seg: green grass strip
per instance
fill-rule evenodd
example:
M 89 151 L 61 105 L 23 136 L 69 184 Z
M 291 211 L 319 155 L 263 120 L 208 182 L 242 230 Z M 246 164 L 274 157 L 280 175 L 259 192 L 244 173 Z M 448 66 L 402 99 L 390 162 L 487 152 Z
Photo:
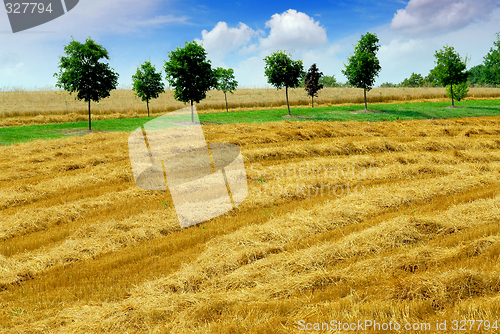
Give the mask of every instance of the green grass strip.
M 386 121 L 421 119 L 434 119 L 468 117 L 491 116 L 495 116 L 500 115 L 500 100 L 476 100 L 472 101 L 466 101 L 454 102 L 458 108 L 445 108 L 451 106 L 451 102 L 434 102 L 412 103 L 384 104 L 378 104 L 368 105 L 368 110 L 379 111 L 376 113 L 363 113 L 365 106 L 357 105 L 335 107 L 309 108 L 291 108 L 291 114 L 305 116 L 309 118 L 293 119 L 288 120 L 307 121 Z M 246 122 L 247 123 L 261 123 L 282 121 L 286 118 L 281 117 L 288 114 L 287 109 L 281 109 L 277 110 L 261 110 L 237 112 L 222 113 L 200 114 L 200 121 L 205 122 L 226 124 Z
M 338 106 L 315 108 L 292 108 L 290 114 L 304 116 L 308 118 L 283 118 L 282 116 L 288 114 L 287 109 L 275 109 L 232 112 L 224 112 L 199 114 L 200 121 L 206 123 L 228 124 L 241 123 L 260 123 L 275 122 L 287 120 L 296 121 L 383 121 L 422 119 L 437 119 L 467 117 L 494 116 L 500 115 L 500 99 L 490 100 L 461 101 L 454 104 L 459 108 L 450 109 L 451 102 L 433 102 L 386 104 L 376 104 L 368 105 L 369 110 L 378 111 L 374 113 L 364 113 L 364 105 Z M 40 139 L 53 139 L 71 136 L 68 132 L 74 132 L 88 129 L 88 121 L 83 122 L 65 123 L 0 128 L 0 145 L 8 145 Z M 92 121 L 92 129 L 100 131 L 120 131 L 131 132 L 154 118 L 145 118 L 130 118 Z

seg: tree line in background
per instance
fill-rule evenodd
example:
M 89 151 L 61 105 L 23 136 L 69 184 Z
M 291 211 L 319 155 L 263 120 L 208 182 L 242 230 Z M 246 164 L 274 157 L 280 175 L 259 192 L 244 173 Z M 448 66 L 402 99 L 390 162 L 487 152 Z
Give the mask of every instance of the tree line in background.
M 500 33 L 497 33 L 494 45 L 490 50 L 483 58 L 483 63 L 473 67 L 466 73 L 468 74 L 466 80 L 458 84 L 456 88 L 450 85 L 446 85 L 448 96 L 453 96 L 455 99 L 459 100 L 465 97 L 469 87 L 496 87 L 500 86 Z M 405 79 L 400 84 L 384 83 L 380 87 L 443 87 L 443 85 L 438 79 L 435 69 L 432 69 L 427 76 L 423 76 L 420 74 L 413 72 L 410 77 Z M 469 59 L 467 57 L 461 61 L 466 64 Z M 452 95 L 452 87 L 454 91 Z
M 337 82 L 334 76 L 322 75 L 315 63 L 305 72 L 302 60 L 294 60 L 284 50 L 275 52 L 265 58 L 265 74 L 269 83 L 279 90 L 285 88 L 288 113 L 291 117 L 287 91 L 291 88 L 303 87 L 309 96 L 314 108 L 314 97 L 318 97 L 318 92 L 325 87 L 354 87 L 363 89 L 365 105 L 367 111 L 366 92 L 373 88 L 375 80 L 382 68 L 376 55 L 380 47 L 379 40 L 375 34 L 364 34 L 355 46 L 354 53 L 348 57 L 348 62 L 342 72 L 347 77 L 347 82 L 343 84 Z M 76 98 L 88 102 L 89 114 L 89 130 L 91 130 L 91 120 L 90 101 L 96 102 L 109 96 L 111 91 L 117 88 L 118 74 L 104 61 L 110 59 L 107 50 L 89 38 L 83 44 L 73 40 L 64 49 L 66 56 L 60 57 L 59 72 L 54 74 L 57 79 L 56 86 L 72 93 L 77 93 Z M 221 91 L 225 94 L 226 110 L 228 112 L 227 93 L 232 93 L 238 86 L 232 69 L 212 68 L 204 48 L 193 41 L 168 53 L 169 61 L 165 61 L 164 69 L 168 83 L 174 90 L 174 98 L 179 101 L 191 104 L 193 122 L 193 104 L 205 99 L 207 90 L 216 89 Z M 500 33 L 496 33 L 497 39 L 490 51 L 484 58 L 484 63 L 466 71 L 467 58 L 461 58 L 454 48 L 447 45 L 435 53 L 436 65 L 425 78 L 416 72 L 399 84 L 385 83 L 380 87 L 445 87 L 454 107 L 454 100 L 460 100 L 466 96 L 469 85 L 479 85 L 500 86 Z M 161 75 L 150 62 L 143 62 L 132 77 L 134 94 L 146 102 L 149 117 L 149 102 L 159 96 L 165 89 Z

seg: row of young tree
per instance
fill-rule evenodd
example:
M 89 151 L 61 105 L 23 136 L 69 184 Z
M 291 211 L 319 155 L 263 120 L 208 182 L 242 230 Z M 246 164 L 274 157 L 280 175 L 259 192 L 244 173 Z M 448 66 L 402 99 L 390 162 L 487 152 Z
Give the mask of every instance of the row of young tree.
M 74 40 L 64 47 L 66 56 L 60 57 L 59 72 L 54 74 L 57 79 L 56 86 L 70 92 L 77 94 L 76 98 L 88 102 L 89 118 L 89 130 L 91 130 L 91 120 L 90 101 L 96 102 L 109 96 L 111 91 L 117 88 L 118 75 L 104 60 L 110 60 L 107 50 L 89 38 L 82 44 Z M 238 86 L 232 69 L 217 68 L 213 70 L 204 47 L 193 41 L 168 53 L 169 59 L 163 66 L 169 86 L 174 89 L 174 99 L 191 104 L 192 111 L 194 102 L 198 103 L 205 98 L 207 90 L 216 89 L 225 94 L 226 108 L 228 112 L 227 93 L 232 93 Z M 484 58 L 484 64 L 475 67 L 469 71 L 466 70 L 467 57 L 463 60 L 453 47 L 447 46 L 435 53 L 436 65 L 425 78 L 419 74 L 413 73 L 410 78 L 404 80 L 399 86 L 407 87 L 436 86 L 446 86 L 454 107 L 454 99 L 460 100 L 467 92 L 467 80 L 472 78 L 478 82 L 487 82 L 496 85 L 500 85 L 500 32 L 494 46 Z M 291 88 L 304 87 L 314 106 L 314 97 L 318 97 L 318 92 L 325 87 L 339 86 L 334 76 L 325 76 L 314 63 L 305 73 L 302 60 L 292 60 L 291 56 L 284 51 L 277 51 L 264 58 L 267 82 L 277 89 L 285 88 L 287 107 L 291 116 L 287 91 Z M 366 93 L 373 88 L 375 80 L 382 68 L 376 55 L 380 47 L 377 35 L 369 33 L 362 35 L 342 72 L 347 78 L 346 86 L 363 89 L 365 106 L 367 111 Z M 132 77 L 135 94 L 146 102 L 149 116 L 149 102 L 159 96 L 165 89 L 162 79 L 162 73 L 157 71 L 150 62 L 144 62 Z M 382 87 L 395 86 L 386 82 Z
M 265 74 L 268 80 L 268 83 L 279 89 L 285 88 L 288 113 L 291 116 L 288 98 L 288 89 L 299 87 L 303 77 L 303 86 L 307 93 L 311 98 L 313 108 L 314 106 L 314 97 L 318 97 L 318 92 L 326 86 L 320 81 L 324 74 L 318 70 L 316 63 L 309 68 L 308 73 L 304 72 L 302 60 L 295 61 L 283 51 L 278 51 L 265 58 Z M 347 64 L 342 72 L 347 78 L 349 86 L 360 88 L 364 90 L 365 109 L 367 110 L 366 92 L 372 89 L 376 77 L 381 69 L 376 53 L 380 47 L 378 37 L 374 34 L 369 33 L 362 35 L 355 47 L 354 54 L 349 57 Z
M 474 73 L 479 71 L 477 66 L 470 71 L 466 70 L 468 58 L 463 58 L 450 46 L 446 45 L 442 49 L 435 52 L 435 66 L 425 78 L 419 74 L 413 73 L 411 77 L 405 80 L 398 86 L 405 87 L 440 86 L 445 87 L 454 107 L 454 100 L 460 100 L 466 96 L 468 91 L 468 79 L 477 77 Z M 314 108 L 314 98 L 325 85 L 321 81 L 323 75 L 314 63 L 306 74 L 303 70 L 302 61 L 294 61 L 283 51 L 278 51 L 265 58 L 266 65 L 265 72 L 269 83 L 278 89 L 285 88 L 288 111 L 290 115 L 288 99 L 288 88 L 303 86 L 312 100 L 312 104 Z M 379 40 L 375 34 L 368 33 L 363 35 L 355 46 L 354 53 L 349 56 L 348 62 L 342 72 L 347 77 L 347 86 L 363 89 L 364 96 L 365 110 L 368 110 L 366 93 L 373 88 L 375 80 L 381 69 L 380 63 L 376 55 L 380 47 Z M 488 54 L 484 57 L 485 61 L 480 69 L 483 76 L 491 84 L 500 85 L 500 33 L 498 33 L 496 41 Z M 392 87 L 397 86 L 385 82 L 381 87 Z M 333 83 L 338 86 L 334 77 L 328 77 L 333 79 Z
M 468 71 L 468 76 L 466 82 L 461 84 L 458 88 L 462 89 L 468 86 L 485 86 L 496 87 L 500 86 L 500 33 L 496 33 L 496 40 L 488 53 L 483 58 L 483 63 L 473 67 Z M 380 86 L 383 87 L 437 87 L 442 86 L 433 70 L 431 70 L 429 74 L 425 77 L 417 73 L 412 73 L 410 77 L 405 79 L 400 84 L 385 83 Z M 465 63 L 470 60 L 467 57 L 464 60 Z
M 91 101 L 97 102 L 104 98 L 109 97 L 111 90 L 116 89 L 119 75 L 103 60 L 109 60 L 109 54 L 105 48 L 88 38 L 84 44 L 74 40 L 64 47 L 66 56 L 60 57 L 59 72 L 54 74 L 57 79 L 56 86 L 72 93 L 77 93 L 76 98 L 88 102 L 89 122 L 89 130 L 91 130 Z M 206 97 L 206 92 L 211 89 L 216 89 L 221 91 L 225 94 L 227 110 L 227 92 L 233 92 L 239 84 L 235 79 L 233 70 L 219 67 L 213 70 L 202 46 L 193 41 L 168 53 L 170 61 L 165 61 L 164 68 L 169 85 L 174 88 L 174 99 L 191 104 L 192 109 L 194 102 L 198 103 Z M 157 71 L 154 65 L 147 61 L 140 66 L 132 77 L 133 83 L 132 87 L 136 95 L 146 102 L 149 117 L 150 116 L 149 103 L 152 99 L 158 98 L 165 90 L 165 86 L 162 80 L 162 73 Z M 194 120 L 192 111 L 192 122 Z
M 436 65 L 425 78 L 420 74 L 414 73 L 398 85 L 387 83 L 382 84 L 381 87 L 446 87 L 446 92 L 452 101 L 453 107 L 455 99 L 459 101 L 467 96 L 469 85 L 481 85 L 500 86 L 500 33 L 497 33 L 494 45 L 484 58 L 484 63 L 474 67 L 470 71 L 466 70 L 468 58 L 461 58 L 454 48 L 447 45 L 442 49 L 435 52 Z M 343 86 L 362 88 L 364 92 L 365 110 L 367 110 L 366 92 L 373 88 L 374 81 L 381 69 L 376 54 L 380 47 L 378 37 L 374 34 L 369 33 L 362 35 L 355 47 L 354 54 L 350 55 L 348 62 L 342 72 L 349 80 Z M 312 83 L 312 91 L 317 92 L 321 87 L 317 90 L 318 79 Z M 311 95 L 307 79 L 304 82 L 304 87 L 312 97 L 318 95 Z M 315 65 L 309 71 L 317 71 Z M 320 81 L 322 73 L 319 73 Z

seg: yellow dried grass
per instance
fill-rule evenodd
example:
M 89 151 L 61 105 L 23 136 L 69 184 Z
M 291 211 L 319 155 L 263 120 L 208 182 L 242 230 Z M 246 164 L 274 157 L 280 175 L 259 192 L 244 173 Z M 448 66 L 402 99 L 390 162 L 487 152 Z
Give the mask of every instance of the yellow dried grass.
M 1 233 L 5 247 L 0 258 L 1 295 L 0 322 L 8 332 L 109 333 L 169 332 L 174 333 L 298 333 L 297 320 L 317 322 L 365 320 L 434 322 L 450 317 L 499 317 L 498 282 L 500 251 L 499 232 L 500 142 L 497 117 L 448 120 L 369 123 L 277 123 L 257 125 L 205 126 L 210 142 L 232 142 L 241 146 L 249 179 L 249 198 L 237 209 L 199 226 L 180 230 L 173 211 L 159 202 L 172 203 L 167 193 L 134 189 L 127 154 L 127 134 L 94 134 L 83 137 L 0 147 L 0 190 L 3 200 Z M 362 185 L 362 191 L 336 196 L 320 195 L 321 186 Z M 313 195 L 294 196 L 297 180 L 302 190 L 312 189 Z M 271 197 L 261 190 L 278 186 L 286 190 Z M 19 308 L 27 310 L 20 317 L 12 314 Z

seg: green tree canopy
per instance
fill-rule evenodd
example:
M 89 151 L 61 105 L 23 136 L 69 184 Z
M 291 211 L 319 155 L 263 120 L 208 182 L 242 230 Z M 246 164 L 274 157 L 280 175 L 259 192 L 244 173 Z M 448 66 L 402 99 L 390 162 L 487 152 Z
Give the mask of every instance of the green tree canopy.
M 435 55 L 436 61 L 436 65 L 432 72 L 440 83 L 444 86 L 450 85 L 451 96 L 452 100 L 452 106 L 454 106 L 454 102 L 453 85 L 457 85 L 467 81 L 468 73 L 466 70 L 466 65 L 467 59 L 461 59 L 459 54 L 455 52 L 454 48 L 446 45 L 443 49 L 436 51 Z
M 487 70 L 486 66 L 484 64 L 480 64 L 471 68 L 469 72 L 470 73 L 467 81 L 472 85 L 483 85 L 488 84 L 487 73 L 486 75 Z
M 288 110 L 288 114 L 291 116 L 288 98 L 288 88 L 295 88 L 299 86 L 301 80 L 304 75 L 303 64 L 302 60 L 295 61 L 291 59 L 291 56 L 286 54 L 285 51 L 277 51 L 264 58 L 265 64 L 265 73 L 268 83 L 272 85 L 277 89 L 285 88 L 286 92 L 286 98 Z
M 376 35 L 368 32 L 367 34 L 361 36 L 361 38 L 355 46 L 354 54 L 349 56 L 348 65 L 344 64 L 345 68 L 342 72 L 347 78 L 350 85 L 364 90 L 365 110 L 367 110 L 366 91 L 371 90 L 378 75 L 381 69 L 378 58 L 375 56 L 380 47 L 379 40 Z
M 232 94 L 234 90 L 238 87 L 238 83 L 235 79 L 233 69 L 225 69 L 219 66 L 216 70 L 217 86 L 217 90 L 221 91 L 225 94 L 226 110 L 228 113 L 227 92 L 229 92 Z
M 399 86 L 390 82 L 385 82 L 381 84 L 380 87 L 383 88 L 391 88 Z
M 164 84 L 161 77 L 161 72 L 157 72 L 154 66 L 150 62 L 146 62 L 138 68 L 136 73 L 132 77 L 133 83 L 132 87 L 135 92 L 136 96 L 141 97 L 142 101 L 147 103 L 148 117 L 150 116 L 149 104 L 149 100 L 158 98 L 160 94 L 164 92 Z
M 339 85 L 334 75 L 329 76 L 327 75 L 323 75 L 319 78 L 319 82 L 321 85 L 322 83 L 324 87 L 338 87 Z
M 491 48 L 489 52 L 484 58 L 484 64 L 486 69 L 485 74 L 486 78 L 485 78 L 488 83 L 494 85 L 500 85 L 500 32 L 496 34 L 497 39 L 494 43 L 494 47 Z
M 441 85 L 438 79 L 431 69 L 428 75 L 424 78 L 424 86 L 433 87 L 441 86 Z
M 193 110 L 193 102 L 197 103 L 206 98 L 206 92 L 211 89 L 217 87 L 217 81 L 215 71 L 211 69 L 211 64 L 207 57 L 205 49 L 194 41 L 190 43 L 186 42 L 184 47 L 179 47 L 175 50 L 168 53 L 169 61 L 165 61 L 164 69 L 166 73 L 166 77 L 170 86 L 174 88 L 174 98 L 179 101 L 191 103 L 192 117 L 194 123 Z
M 400 86 L 405 87 L 421 87 L 424 85 L 425 81 L 425 80 L 422 76 L 422 75 L 416 73 L 412 73 L 410 77 L 403 80 L 403 82 L 401 82 Z
M 308 95 L 311 96 L 312 100 L 312 107 L 314 107 L 314 97 L 318 97 L 317 93 L 318 93 L 319 90 L 323 89 L 324 85 L 318 82 L 323 75 L 323 73 L 319 71 L 315 63 L 309 68 L 309 69 L 306 75 L 305 76 L 305 83 L 304 87 Z
M 56 86 L 72 93 L 77 92 L 76 98 L 88 102 L 89 122 L 89 130 L 91 130 L 91 114 L 90 101 L 98 102 L 99 100 L 110 96 L 110 91 L 117 88 L 118 74 L 106 63 L 100 61 L 104 59 L 109 60 L 108 51 L 102 46 L 96 43 L 91 38 L 87 38 L 85 44 L 78 42 L 73 39 L 64 49 L 66 56 L 60 57 L 59 68 L 59 72 L 54 74 L 57 79 Z

